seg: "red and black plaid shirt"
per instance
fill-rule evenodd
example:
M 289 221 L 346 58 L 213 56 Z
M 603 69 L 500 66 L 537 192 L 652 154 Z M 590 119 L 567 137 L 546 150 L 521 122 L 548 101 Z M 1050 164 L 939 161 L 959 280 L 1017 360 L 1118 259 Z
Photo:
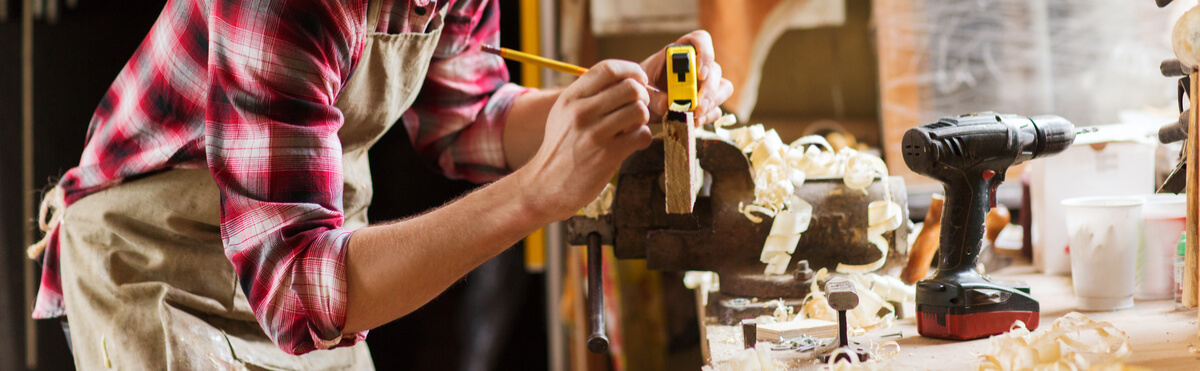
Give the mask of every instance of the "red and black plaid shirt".
M 87 143 L 79 166 L 69 170 L 60 182 L 67 206 L 88 195 L 133 178 L 173 168 L 209 168 L 223 196 L 221 228 L 226 254 L 233 264 L 258 321 L 279 348 L 294 354 L 356 343 L 367 333 L 342 334 L 347 308 L 345 270 L 346 246 L 352 232 L 342 228 L 342 163 L 338 132 L 344 121 L 334 102 L 357 64 L 367 32 L 367 0 L 170 0 L 151 30 L 102 99 L 91 121 Z M 450 176 L 481 182 L 498 178 L 508 171 L 501 144 L 502 127 L 511 104 L 525 89 L 507 83 L 508 73 L 499 57 L 479 52 L 478 43 L 498 44 L 498 4 L 487 0 L 384 0 L 378 31 L 391 33 L 424 32 L 432 17 L 447 6 L 445 25 L 419 97 L 401 119 L 418 151 Z M 58 257 L 58 228 L 51 231 L 34 318 L 48 318 L 64 315 Z M 304 164 L 271 168 L 272 163 Z

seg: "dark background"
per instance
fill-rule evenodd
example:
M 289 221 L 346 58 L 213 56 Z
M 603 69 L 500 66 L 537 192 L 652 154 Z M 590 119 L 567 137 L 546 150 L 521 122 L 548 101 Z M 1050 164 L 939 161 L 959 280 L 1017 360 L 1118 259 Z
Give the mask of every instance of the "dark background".
M 546 370 L 546 339 L 543 275 L 523 272 L 523 249 L 518 246 L 486 265 L 486 271 L 472 273 L 432 302 L 412 314 L 371 332 L 367 339 L 379 369 L 485 369 L 496 364 L 503 369 Z M 98 101 L 161 12 L 164 0 L 80 0 L 76 9 L 64 10 L 55 24 L 37 20 L 34 27 L 34 56 L 35 188 L 47 186 L 80 160 L 88 123 Z M 24 256 L 23 229 L 32 225 L 22 220 L 23 197 L 41 197 L 21 194 L 21 0 L 9 0 L 9 21 L 0 23 L 0 370 L 25 370 L 25 341 Z M 408 216 L 441 205 L 473 187 L 469 182 L 447 180 L 418 160 L 404 130 L 392 130 L 370 151 L 376 191 L 370 215 L 373 220 L 390 220 Z M 74 370 L 58 320 L 37 320 L 37 363 L 40 370 Z M 518 48 L 518 1 L 502 1 L 502 45 Z M 520 81 L 520 69 L 510 65 L 513 81 Z

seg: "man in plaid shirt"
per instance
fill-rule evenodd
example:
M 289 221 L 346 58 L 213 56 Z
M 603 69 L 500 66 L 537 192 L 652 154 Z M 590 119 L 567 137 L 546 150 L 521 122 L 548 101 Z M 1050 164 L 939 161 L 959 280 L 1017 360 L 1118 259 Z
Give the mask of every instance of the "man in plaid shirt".
M 570 216 L 597 195 L 627 156 L 652 142 L 646 122 L 665 113 L 667 97 L 649 93 L 643 83 L 664 84 L 662 51 L 640 63 L 606 60 L 563 90 L 528 89 L 507 83 L 508 73 L 499 57 L 480 52 L 479 44 L 498 44 L 498 6 L 496 0 L 169 0 L 153 28 L 103 97 L 93 117 L 81 163 L 63 176 L 49 202 L 67 210 L 45 239 L 44 272 L 34 317 L 69 316 L 77 365 L 117 364 L 129 367 L 252 363 L 244 354 L 225 357 L 210 344 L 161 338 L 183 324 L 205 323 L 234 338 L 222 320 L 252 320 L 279 349 L 291 355 L 357 344 L 372 329 L 417 309 L 470 271 L 539 227 Z M 369 226 L 353 225 L 351 215 L 363 215 L 370 196 L 369 177 L 353 169 L 379 133 L 353 140 L 380 102 L 347 102 L 357 84 L 377 90 L 403 84 L 416 90 L 399 93 L 398 118 L 420 154 L 451 177 L 491 183 L 443 207 L 411 219 Z M 698 123 L 714 121 L 733 88 L 721 75 L 708 34 L 698 30 L 676 41 L 696 45 L 701 89 Z M 205 230 L 184 237 L 178 220 L 211 215 L 220 240 L 205 241 Z M 216 245 L 232 265 L 204 264 L 190 247 Z M 224 270 L 236 275 L 236 291 L 207 293 L 209 283 L 224 279 Z M 137 215 L 182 207 L 166 218 L 139 220 Z M 199 171 L 203 176 L 180 183 L 171 181 Z M 238 339 L 228 339 L 236 354 L 244 351 Z M 212 198 L 191 197 L 212 188 Z M 379 130 L 398 120 L 386 116 Z M 179 358 L 210 357 L 209 363 Z

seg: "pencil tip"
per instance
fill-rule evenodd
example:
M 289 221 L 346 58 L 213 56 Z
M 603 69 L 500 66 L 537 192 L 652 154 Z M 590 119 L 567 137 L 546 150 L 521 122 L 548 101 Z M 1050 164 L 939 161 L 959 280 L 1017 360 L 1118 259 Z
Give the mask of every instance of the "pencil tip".
M 494 46 L 487 44 L 481 44 L 480 47 L 482 51 L 493 54 L 497 55 L 501 55 L 501 50 L 498 48 Z

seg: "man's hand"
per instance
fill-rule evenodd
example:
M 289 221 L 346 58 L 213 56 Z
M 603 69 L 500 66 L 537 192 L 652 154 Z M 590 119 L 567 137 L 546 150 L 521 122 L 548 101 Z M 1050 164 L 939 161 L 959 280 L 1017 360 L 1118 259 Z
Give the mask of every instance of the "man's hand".
M 729 80 L 722 78 L 722 70 L 720 65 L 715 62 L 715 55 L 711 37 L 706 31 L 700 30 L 687 34 L 672 44 L 691 44 L 697 51 L 697 77 L 699 106 L 695 110 L 696 125 L 712 122 L 719 118 L 721 112 L 718 106 L 727 100 L 733 94 L 733 85 Z M 665 90 L 666 86 L 665 61 L 665 47 L 641 63 L 642 68 L 647 72 L 648 76 L 655 86 Z M 664 116 L 668 107 L 667 96 L 663 94 L 655 94 L 650 104 L 652 117 L 658 118 Z
M 648 147 L 652 140 L 652 134 L 646 124 L 650 117 L 650 97 L 644 86 L 648 77 L 638 64 L 626 61 L 607 60 L 599 63 L 563 91 L 550 111 L 544 138 L 539 149 L 532 159 L 513 176 L 520 174 L 529 204 L 552 220 L 559 220 L 570 216 L 594 199 L 617 170 L 624 159 L 635 151 Z

